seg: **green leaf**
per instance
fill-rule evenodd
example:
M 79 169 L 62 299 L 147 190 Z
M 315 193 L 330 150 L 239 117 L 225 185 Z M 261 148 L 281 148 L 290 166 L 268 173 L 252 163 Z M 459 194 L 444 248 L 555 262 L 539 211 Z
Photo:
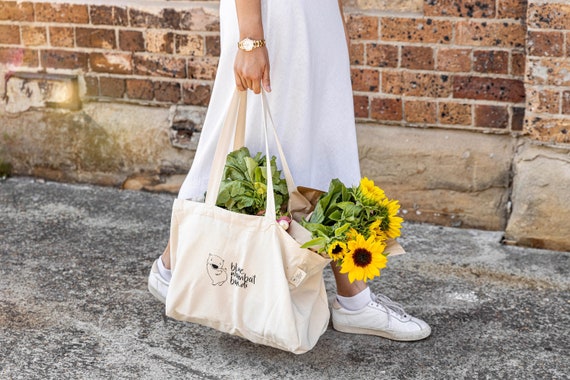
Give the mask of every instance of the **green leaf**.
M 308 248 L 316 246 L 322 247 L 323 249 L 326 243 L 326 239 L 325 238 L 319 237 L 320 238 L 316 238 L 305 243 L 300 247 L 303 248 Z

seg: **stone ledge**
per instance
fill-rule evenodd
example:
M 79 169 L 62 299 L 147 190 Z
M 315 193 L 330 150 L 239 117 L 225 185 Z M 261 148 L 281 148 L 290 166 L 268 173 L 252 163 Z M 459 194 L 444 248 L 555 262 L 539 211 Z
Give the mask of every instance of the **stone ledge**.
M 507 220 L 507 205 L 511 163 L 514 152 L 515 139 L 509 136 L 489 135 L 457 130 L 443 130 L 360 125 L 358 129 L 361 166 L 363 175 L 370 177 L 387 192 L 388 196 L 400 200 L 405 219 L 446 225 L 481 228 L 495 230 L 503 230 Z
M 534 143 L 529 140 L 520 146 L 514 159 L 514 175 L 512 195 L 512 213 L 506 229 L 505 242 L 540 248 L 545 248 L 559 250 L 570 250 L 570 207 L 570 193 L 569 189 L 570 179 L 570 146 L 552 146 Z

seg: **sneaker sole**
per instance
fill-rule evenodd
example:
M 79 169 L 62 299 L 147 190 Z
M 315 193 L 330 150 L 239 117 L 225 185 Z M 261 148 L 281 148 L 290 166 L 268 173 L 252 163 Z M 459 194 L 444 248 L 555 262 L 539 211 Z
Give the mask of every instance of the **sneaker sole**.
M 397 341 L 418 341 L 427 338 L 431 333 L 431 329 L 419 331 L 415 334 L 407 335 L 404 336 L 391 333 L 386 331 L 382 331 L 371 329 L 362 328 L 351 326 L 342 325 L 338 324 L 333 320 L 333 328 L 337 331 L 346 333 L 357 334 L 373 335 L 378 336 L 392 340 Z

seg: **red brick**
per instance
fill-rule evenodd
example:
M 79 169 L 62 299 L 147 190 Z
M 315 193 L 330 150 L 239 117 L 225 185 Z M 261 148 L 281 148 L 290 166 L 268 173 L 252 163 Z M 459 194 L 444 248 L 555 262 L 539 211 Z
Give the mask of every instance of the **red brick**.
M 497 0 L 497 18 L 505 18 L 522 19 L 526 18 L 526 14 L 527 10 L 528 2 L 527 0 Z
M 350 15 L 347 20 L 348 35 L 351 40 L 378 40 L 378 18 L 373 16 L 355 15 Z
M 80 69 L 87 70 L 88 66 L 88 57 L 87 53 L 66 51 L 60 50 L 42 50 L 41 55 L 42 66 L 46 68 L 69 69 Z
M 0 47 L 0 64 L 4 64 L 9 66 L 18 67 L 34 67 L 34 68 L 39 66 L 38 52 L 37 50 L 17 48 L 6 48 Z
M 536 56 L 549 56 L 560 57 L 564 55 L 564 36 L 562 32 L 529 31 L 527 44 L 529 53 L 529 55 Z
M 402 103 L 401 99 L 385 98 L 373 98 L 371 101 L 370 112 L 372 120 L 373 119 L 381 121 L 402 121 Z
M 99 90 L 98 77 L 92 76 L 85 76 L 86 92 L 86 96 L 91 97 L 95 97 L 99 95 Z
M 570 113 L 570 91 L 564 91 L 562 94 L 562 108 L 561 110 L 562 114 L 566 114 L 569 115 Z
M 467 72 L 471 71 L 471 66 L 472 62 L 470 49 L 461 49 L 443 48 L 438 50 L 437 55 L 437 70 L 443 71 L 454 72 Z
M 199 35 L 177 35 L 176 38 L 177 53 L 187 56 L 203 56 L 205 53 L 204 38 Z
M 479 127 L 494 128 L 506 129 L 508 126 L 508 122 L 509 116 L 507 107 L 503 106 L 481 105 L 475 105 L 475 126 Z
M 351 65 L 363 65 L 365 62 L 364 54 L 365 50 L 365 45 L 360 43 L 351 43 L 350 46 L 350 53 L 349 51 L 350 61 Z
M 116 48 L 115 31 L 110 29 L 86 28 L 76 28 L 76 43 L 78 47 L 98 48 L 107 49 L 112 49 Z
M 151 100 L 154 98 L 154 87 L 153 83 L 149 80 L 133 79 L 126 79 L 126 92 L 128 97 L 132 99 Z
M 123 98 L 125 91 L 125 81 L 124 79 L 108 77 L 99 77 L 100 87 L 100 95 L 102 96 L 116 98 Z
M 560 94 L 557 90 L 542 89 L 540 90 L 536 89 L 532 89 L 527 92 L 527 98 L 526 102 L 529 112 L 536 113 L 542 113 L 559 114 Z
M 184 104 L 200 106 L 206 106 L 209 104 L 211 93 L 211 86 L 206 84 L 199 84 L 184 82 L 182 89 L 183 102 Z
M 525 52 L 517 52 L 513 51 L 512 53 L 511 62 L 511 74 L 517 76 L 522 76 L 525 74 L 526 58 L 526 54 L 523 53 Z
M 134 70 L 135 74 L 140 75 L 159 76 L 177 78 L 186 78 L 186 61 L 185 59 L 155 55 L 151 56 L 145 55 L 134 55 Z
M 557 3 L 533 3 L 529 4 L 527 20 L 529 28 L 548 29 L 570 30 L 570 4 L 564 4 L 561 2 Z
M 132 57 L 130 54 L 122 53 L 89 53 L 89 60 L 92 71 L 97 72 L 124 74 L 130 74 L 133 70 Z
M 218 58 L 212 57 L 193 57 L 188 59 L 188 78 L 192 79 L 207 80 L 214 80 L 217 70 L 218 62 Z
M 4 44 L 19 45 L 20 43 L 20 27 L 13 25 L 0 25 L 0 44 Z
M 472 106 L 468 104 L 454 103 L 445 103 L 443 102 L 439 104 L 439 121 L 441 124 L 456 125 L 471 125 L 472 121 Z
M 49 27 L 50 42 L 51 46 L 56 47 L 74 47 L 74 29 L 70 27 Z
M 436 119 L 437 107 L 436 103 L 432 102 L 418 101 L 411 101 L 407 100 L 404 104 L 404 117 L 407 122 L 412 123 L 421 123 L 432 124 L 436 123 Z
M 103 6 L 91 5 L 90 8 L 91 23 L 94 25 L 105 25 L 124 26 L 128 26 L 128 14 L 126 9 L 118 7 L 112 6 Z
M 355 95 L 353 98 L 354 106 L 355 117 L 360 118 L 368 118 L 369 116 L 369 101 L 368 96 Z
M 485 18 L 493 18 L 495 15 L 495 0 L 465 0 L 461 1 L 455 0 L 428 0 L 424 2 L 424 15 L 429 16 L 439 16 L 462 17 Z
M 382 77 L 382 92 L 389 94 L 409 96 L 418 96 L 438 98 L 441 97 L 448 97 L 451 93 L 451 84 L 448 76 L 446 75 L 406 72 L 386 71 Z
M 129 8 L 128 11 L 131 26 L 148 28 L 153 29 L 170 29 L 179 30 L 181 22 L 181 13 L 169 8 L 163 9 L 161 11 L 158 15 L 153 13 L 138 9 L 133 8 Z
M 393 45 L 389 45 L 372 43 L 366 45 L 366 65 L 374 67 L 389 67 L 396 68 L 398 65 L 398 47 Z
M 163 102 L 176 103 L 180 102 L 181 96 L 181 88 L 179 83 L 173 82 L 168 82 L 161 81 L 157 82 L 154 82 L 154 88 L 155 100 Z
M 553 58 L 549 59 L 530 59 L 526 62 L 529 66 L 527 69 L 528 73 L 526 79 L 536 85 L 570 86 L 570 60 L 566 59 L 560 59 Z
M 5 20 L 14 22 L 21 21 L 34 21 L 34 12 L 33 3 L 27 2 L 22 3 L 14 1 L 0 1 L 0 20 Z
M 60 4 L 42 3 L 35 3 L 36 21 L 45 22 L 70 23 L 83 24 L 89 24 L 89 16 L 87 8 L 87 5 Z
M 435 20 L 427 18 L 408 18 L 386 17 L 381 19 L 381 39 L 385 41 L 418 42 L 447 44 L 451 42 L 453 32 L 452 27 L 452 22 L 445 20 Z
M 145 51 L 145 42 L 144 38 L 143 33 L 139 31 L 125 30 L 119 30 L 119 46 L 121 50 L 137 52 Z
M 22 26 L 22 43 L 27 46 L 39 46 L 47 44 L 47 32 L 45 27 L 41 26 Z
M 434 55 L 432 47 L 408 46 L 402 46 L 402 56 L 401 67 L 404 68 L 422 70 L 434 70 Z
M 460 45 L 477 46 L 517 47 L 524 47 L 525 43 L 526 31 L 525 26 L 519 22 L 499 22 L 476 21 L 461 21 L 457 23 L 456 39 L 456 43 Z
M 220 56 L 220 47 L 221 49 L 220 41 L 220 37 L 216 35 L 217 36 L 206 36 L 205 40 L 206 42 L 206 47 L 205 51 L 207 56 L 211 56 L 218 57 Z
M 188 11 L 184 11 L 180 12 L 180 29 L 188 31 L 220 31 L 219 18 L 218 13 L 202 8 L 195 7 Z
M 479 77 L 457 76 L 453 78 L 453 98 L 459 98 L 485 100 L 492 100 L 497 101 L 519 103 L 524 101 L 525 97 L 524 81 L 520 80 L 497 78 Z
M 377 92 L 379 88 L 379 78 L 380 76 L 378 71 L 370 69 L 351 69 L 352 85 L 353 91 L 358 91 Z
M 473 63 L 474 71 L 478 72 L 485 73 L 508 74 L 509 70 L 509 51 L 474 51 L 474 61 Z
M 523 107 L 513 107 L 512 111 L 512 115 L 511 130 L 514 131 L 522 131 L 523 129 L 525 113 L 525 108 Z

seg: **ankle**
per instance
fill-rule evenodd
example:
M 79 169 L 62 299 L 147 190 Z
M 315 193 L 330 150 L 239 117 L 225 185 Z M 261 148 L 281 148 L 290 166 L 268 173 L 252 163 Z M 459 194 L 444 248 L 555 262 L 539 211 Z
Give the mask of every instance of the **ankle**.
M 367 287 L 357 294 L 349 297 L 337 295 L 337 299 L 341 306 L 345 309 L 353 311 L 361 310 L 369 304 L 372 299 L 371 296 L 371 292 L 369 287 Z
M 162 257 L 157 261 L 158 271 L 160 275 L 165 281 L 169 283 L 172 277 L 172 273 L 170 269 L 165 267 Z

